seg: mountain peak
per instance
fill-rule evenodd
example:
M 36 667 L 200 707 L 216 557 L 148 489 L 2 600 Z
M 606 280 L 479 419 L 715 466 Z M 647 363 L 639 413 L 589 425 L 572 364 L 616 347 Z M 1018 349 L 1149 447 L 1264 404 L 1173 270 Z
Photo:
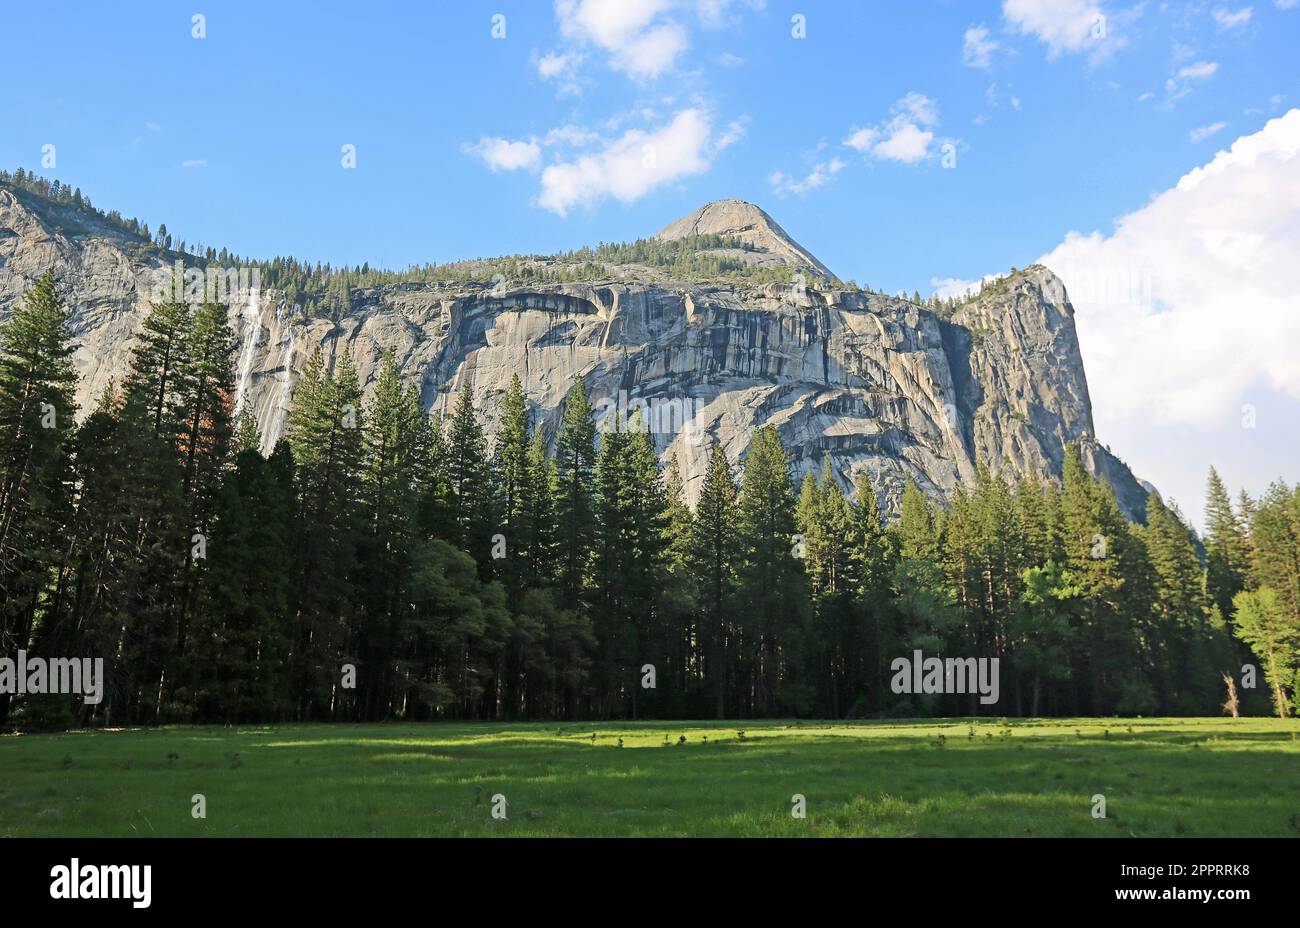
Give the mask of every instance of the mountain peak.
M 830 280 L 836 279 L 835 275 L 813 255 L 790 237 L 772 217 L 757 205 L 738 199 L 720 199 L 708 203 L 665 227 L 655 237 L 660 240 L 675 240 L 697 235 L 721 235 L 736 238 L 753 248 L 755 264 L 781 264 L 805 269 Z

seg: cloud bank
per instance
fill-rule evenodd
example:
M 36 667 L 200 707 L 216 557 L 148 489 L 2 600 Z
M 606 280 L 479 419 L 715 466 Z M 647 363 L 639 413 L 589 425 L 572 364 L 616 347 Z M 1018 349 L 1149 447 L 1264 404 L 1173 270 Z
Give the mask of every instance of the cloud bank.
M 1227 480 L 1258 491 L 1300 459 L 1300 303 L 1296 283 L 1296 255 L 1300 254 L 1300 109 L 1294 109 L 1254 134 L 1242 137 L 1140 209 L 1120 218 L 1112 234 L 1071 232 L 1063 243 L 1039 259 L 1063 278 L 1076 310 L 1098 435 L 1195 518 L 1199 518 L 1206 468 L 1218 463 Z M 1248 412 L 1258 413 L 1252 429 Z

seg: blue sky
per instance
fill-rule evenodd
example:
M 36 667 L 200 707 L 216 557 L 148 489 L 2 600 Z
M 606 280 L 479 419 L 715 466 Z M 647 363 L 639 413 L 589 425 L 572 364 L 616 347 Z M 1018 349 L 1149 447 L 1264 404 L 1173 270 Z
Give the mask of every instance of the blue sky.
M 969 277 L 1031 262 L 1071 229 L 1102 228 L 1204 160 L 1215 139 L 1193 144 L 1188 132 L 1225 121 L 1221 135 L 1244 135 L 1300 96 L 1294 60 L 1300 12 L 1258 2 L 1248 23 L 1224 31 L 1212 17 L 1216 4 L 1146 6 L 1131 20 L 1116 8 L 1105 41 L 1126 45 L 1096 62 L 1088 49 L 1056 54 L 1040 38 L 1011 30 L 996 2 L 732 2 L 712 20 L 682 2 L 657 18 L 681 26 L 689 46 L 657 78 L 637 77 L 610 67 L 613 52 L 566 36 L 550 3 L 492 0 L 484 4 L 338 4 L 241 3 L 21 4 L 6 10 L 7 33 L 51 38 L 11 43 L 5 53 L 13 74 L 30 75 L 0 101 L 0 165 L 38 167 L 42 144 L 57 144 L 57 170 L 42 172 L 79 185 L 102 206 L 115 207 L 180 236 L 259 256 L 284 253 L 320 260 L 393 266 L 507 252 L 545 251 L 648 234 L 705 201 L 732 196 L 756 201 L 841 276 L 888 289 L 927 289 L 932 278 Z M 653 130 L 687 107 L 708 111 L 715 134 L 738 121 L 744 137 L 711 158 L 708 171 L 668 181 L 631 204 L 609 199 L 559 215 L 536 205 L 540 181 L 532 171 L 492 172 L 463 148 L 484 138 L 525 139 L 568 124 L 616 138 L 625 127 Z M 841 144 L 853 129 L 880 124 L 909 92 L 934 100 L 937 134 L 956 143 L 957 168 L 945 171 L 934 158 L 912 164 L 873 159 Z M 768 181 L 775 170 L 801 177 L 837 156 L 846 166 L 818 191 L 780 196 Z M 982 23 L 999 46 L 986 69 L 963 65 L 964 31 Z M 1203 61 L 1217 64 L 1216 73 L 1171 104 L 1163 85 L 1181 67 Z M 538 76 L 543 55 L 585 54 L 574 81 Z M 341 145 L 357 146 L 357 169 L 340 168 Z M 206 39 L 191 38 L 195 7 L 206 15 Z M 791 16 L 806 15 L 806 39 L 793 39 Z M 492 38 L 493 14 L 505 15 L 505 39 Z
M 190 3 L 12 4 L 5 11 L 6 61 L 15 79 L 0 103 L 0 167 L 26 166 L 81 187 L 98 205 L 167 226 L 174 236 L 247 254 L 390 266 L 517 252 L 543 252 L 646 235 L 712 198 L 737 197 L 757 202 L 840 276 L 881 289 L 930 292 L 950 278 L 968 282 L 1054 253 L 1072 232 L 1112 235 L 1120 218 L 1143 208 L 1193 170 L 1300 104 L 1300 1 L 1171 3 L 1068 0 L 853 2 L 758 0 L 490 0 L 486 3 Z M 1300 394 L 1300 378 L 1280 361 L 1257 376 L 1259 406 L 1289 414 Z M 1253 453 L 1236 480 L 1257 490 L 1297 449 L 1281 437 L 1269 454 Z M 1107 376 L 1115 393 L 1152 387 L 1112 382 L 1133 360 L 1089 356 L 1088 313 L 1079 309 L 1090 379 Z M 1098 409 L 1099 435 L 1132 461 L 1123 440 L 1153 413 L 1137 408 L 1127 431 L 1109 409 Z M 1198 384 L 1234 416 L 1251 377 L 1228 384 Z M 1174 400 L 1157 405 L 1172 428 L 1223 428 L 1176 412 Z M 1137 470 L 1160 483 L 1158 446 Z M 1189 480 L 1178 478 L 1179 500 L 1195 512 Z M 55 144 L 56 167 L 40 168 L 42 145 Z M 341 167 L 342 145 L 356 146 L 356 169 Z M 195 12 L 203 13 L 205 38 L 193 38 Z M 1144 324 L 1172 307 L 1147 307 Z

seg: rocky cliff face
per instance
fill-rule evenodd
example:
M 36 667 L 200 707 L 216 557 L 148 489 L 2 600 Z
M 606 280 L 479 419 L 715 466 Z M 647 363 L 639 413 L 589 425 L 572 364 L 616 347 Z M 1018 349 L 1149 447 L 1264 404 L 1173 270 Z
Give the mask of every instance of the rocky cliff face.
M 651 430 L 664 456 L 677 454 L 692 502 L 698 492 L 710 441 L 716 439 L 738 465 L 757 426 L 776 425 L 800 477 L 829 454 L 846 489 L 861 470 L 870 474 L 884 507 L 894 510 L 909 477 L 931 496 L 943 497 L 974 476 L 977 460 L 1009 475 L 1059 476 L 1065 444 L 1079 440 L 1088 467 L 1111 482 L 1126 513 L 1140 518 L 1146 493 L 1127 468 L 1096 441 L 1071 305 L 1059 279 L 1042 266 L 1013 273 L 948 315 L 897 297 L 840 288 L 831 273 L 758 208 L 740 201 L 718 201 L 663 229 L 661 241 L 718 233 L 744 246 L 716 250 L 749 266 L 791 268 L 793 284 L 747 283 L 744 273 L 711 281 L 675 279 L 671 269 L 612 264 L 581 282 L 519 286 L 499 277 L 491 285 L 462 281 L 399 284 L 352 292 L 352 310 L 337 321 L 306 318 L 279 293 L 251 288 L 232 295 L 229 320 L 237 339 L 237 405 L 255 411 L 268 449 L 280 436 L 298 372 L 317 345 L 333 360 L 350 353 L 367 388 L 373 384 L 383 355 L 392 351 L 405 376 L 419 382 L 426 407 L 445 410 L 463 381 L 469 380 L 492 436 L 500 398 L 517 372 L 542 425 L 553 439 L 564 398 L 575 378 L 583 378 L 602 425 L 633 415 Z M 95 219 L 0 185 L 0 318 L 6 318 L 31 282 L 51 265 L 72 307 L 82 409 L 126 369 L 133 335 L 148 305 L 150 273 L 164 264 L 161 256 Z

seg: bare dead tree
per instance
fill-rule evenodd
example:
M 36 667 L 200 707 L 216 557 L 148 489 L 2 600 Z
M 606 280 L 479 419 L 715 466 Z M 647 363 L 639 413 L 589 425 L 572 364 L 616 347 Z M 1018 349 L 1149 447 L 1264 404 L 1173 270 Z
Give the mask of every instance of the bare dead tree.
M 1231 675 L 1224 673 L 1222 677 L 1226 685 L 1228 694 L 1228 698 L 1222 707 L 1224 712 L 1234 718 L 1239 718 L 1239 701 L 1236 687 L 1235 680 Z

